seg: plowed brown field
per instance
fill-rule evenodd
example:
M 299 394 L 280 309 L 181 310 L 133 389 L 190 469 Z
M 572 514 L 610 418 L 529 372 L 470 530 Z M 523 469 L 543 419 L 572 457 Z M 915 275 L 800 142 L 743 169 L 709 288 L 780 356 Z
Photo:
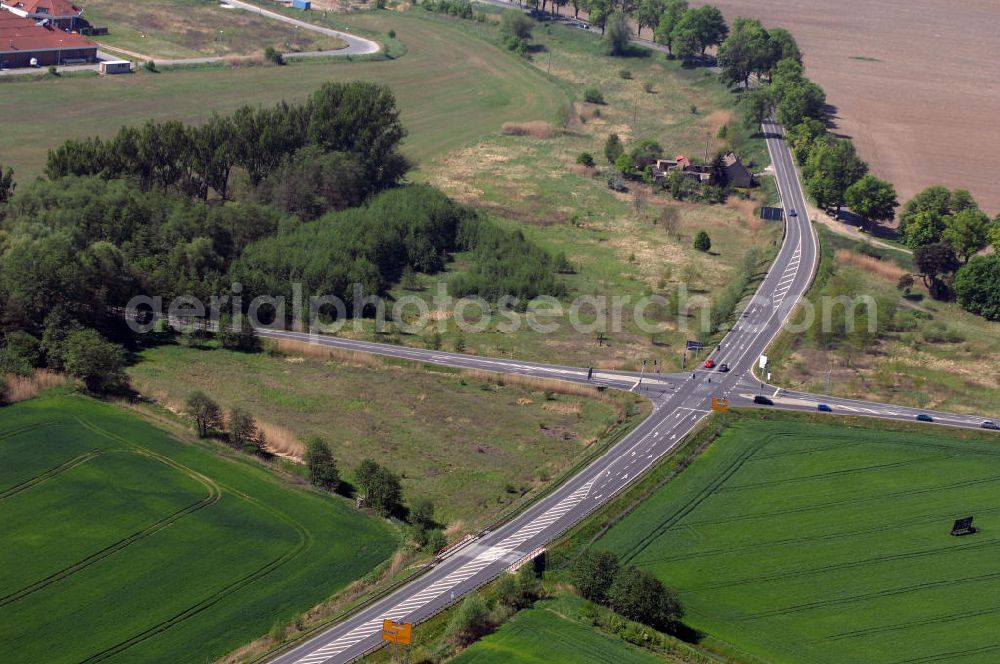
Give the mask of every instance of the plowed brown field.
M 894 182 L 903 201 L 929 184 L 968 188 L 987 212 L 1000 213 L 1000 188 L 995 181 L 1000 169 L 1000 131 L 996 128 L 1000 112 L 1000 4 L 997 0 L 798 0 L 714 0 L 730 22 L 737 16 L 759 16 L 768 27 L 785 27 L 792 31 L 805 53 L 807 71 L 827 92 L 829 102 L 835 106 L 838 131 L 851 137 L 876 174 Z

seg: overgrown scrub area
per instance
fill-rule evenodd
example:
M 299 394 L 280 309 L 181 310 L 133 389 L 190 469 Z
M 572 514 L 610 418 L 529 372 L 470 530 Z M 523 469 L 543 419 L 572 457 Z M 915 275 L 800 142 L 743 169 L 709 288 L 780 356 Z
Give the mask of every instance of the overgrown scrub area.
M 58 390 L 3 408 L 0 423 L 0 515 L 6 527 L 0 576 L 0 638 L 9 662 L 105 660 L 116 662 L 152 661 L 197 662 L 221 656 L 284 621 L 288 621 L 363 576 L 390 557 L 400 542 L 397 530 L 386 521 L 363 515 L 345 500 L 287 483 L 257 462 L 192 441 L 178 439 L 119 407 Z
M 561 394 L 559 384 L 508 381 L 502 376 L 466 374 L 334 352 L 324 348 L 283 342 L 280 353 L 248 354 L 224 350 L 209 344 L 196 348 L 170 344 L 146 348 L 128 374 L 137 391 L 174 411 L 185 411 L 185 401 L 192 390 L 201 390 L 227 409 L 237 407 L 253 415 L 260 423 L 282 429 L 300 445 L 285 448 L 294 457 L 303 458 L 303 443 L 313 436 L 322 436 L 328 444 L 343 482 L 363 493 L 355 475 L 362 459 L 375 458 L 400 477 L 404 497 L 410 507 L 425 499 L 434 502 L 436 520 L 449 528 L 449 535 L 473 529 L 546 484 L 586 452 L 595 449 L 614 428 L 632 425 L 641 414 L 640 406 L 630 399 L 592 390 Z
M 990 414 L 990 404 L 1000 397 L 1000 378 L 989 369 L 1000 361 L 1000 325 L 963 310 L 957 303 L 935 300 L 930 293 L 933 286 L 914 274 L 916 259 L 908 254 L 852 241 L 825 232 L 821 234 L 822 254 L 818 278 L 806 299 L 814 304 L 815 317 L 804 334 L 782 334 L 771 354 L 773 379 L 784 386 L 824 393 L 968 413 Z
M 955 656 L 955 639 L 961 640 L 963 652 L 992 652 L 998 646 L 995 632 L 985 627 L 993 616 L 989 587 L 996 582 L 989 565 L 997 545 L 988 530 L 996 517 L 990 497 L 995 491 L 997 458 L 995 435 L 842 418 L 833 423 L 815 415 L 732 413 L 730 426 L 687 469 L 626 515 L 592 545 L 595 550 L 616 552 L 623 561 L 655 575 L 677 591 L 690 626 L 705 633 L 707 646 L 717 639 L 769 662 L 825 662 Z M 981 532 L 968 538 L 948 536 L 955 516 L 975 513 Z

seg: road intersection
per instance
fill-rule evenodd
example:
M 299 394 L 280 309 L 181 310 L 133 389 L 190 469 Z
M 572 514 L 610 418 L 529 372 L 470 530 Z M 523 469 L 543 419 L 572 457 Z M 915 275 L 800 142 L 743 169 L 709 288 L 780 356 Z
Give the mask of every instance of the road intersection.
M 492 531 L 482 533 L 451 551 L 422 576 L 339 623 L 273 657 L 274 664 L 322 664 L 353 661 L 379 647 L 382 619 L 416 623 L 425 620 L 491 580 L 534 551 L 560 536 L 626 487 L 673 450 L 711 412 L 712 398 L 727 399 L 730 406 L 752 405 L 756 396 L 767 396 L 774 408 L 815 411 L 822 402 L 834 413 L 912 421 L 918 412 L 927 412 L 939 424 L 978 428 L 984 418 L 916 410 L 911 408 L 788 391 L 764 383 L 753 373 L 759 358 L 781 330 L 793 308 L 809 288 L 818 260 L 818 242 L 807 215 L 786 216 L 785 236 L 777 257 L 753 298 L 712 356 L 718 365 L 728 364 L 730 372 L 696 371 L 692 373 L 641 375 L 632 372 L 596 371 L 588 382 L 588 369 L 491 358 L 289 332 L 261 330 L 261 336 L 295 339 L 325 346 L 468 369 L 475 369 L 595 384 L 641 392 L 652 399 L 651 416 L 584 469 L 510 521 Z M 784 208 L 805 212 L 808 207 L 780 126 L 767 121 L 763 127 Z

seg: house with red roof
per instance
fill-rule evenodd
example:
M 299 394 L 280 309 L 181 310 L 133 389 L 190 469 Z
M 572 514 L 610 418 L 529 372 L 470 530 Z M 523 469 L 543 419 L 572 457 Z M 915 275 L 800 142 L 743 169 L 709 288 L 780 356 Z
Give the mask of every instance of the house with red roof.
M 0 68 L 20 68 L 36 66 L 62 65 L 97 62 L 98 45 L 79 34 L 56 29 L 48 25 L 41 25 L 35 19 L 20 16 L 10 11 L 0 11 Z
M 4 9 L 20 17 L 33 19 L 37 22 L 46 21 L 49 26 L 61 30 L 76 30 L 82 13 L 81 9 L 68 0 L 0 0 L 0 9 Z

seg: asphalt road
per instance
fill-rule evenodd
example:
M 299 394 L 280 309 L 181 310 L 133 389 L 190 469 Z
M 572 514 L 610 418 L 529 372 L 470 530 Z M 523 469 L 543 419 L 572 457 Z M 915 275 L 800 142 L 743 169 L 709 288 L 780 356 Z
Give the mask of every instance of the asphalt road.
M 422 577 L 271 660 L 277 664 L 315 664 L 352 661 L 379 647 L 382 619 L 417 623 L 430 617 L 561 535 L 619 492 L 675 448 L 711 410 L 712 398 L 728 399 L 731 406 L 750 405 L 757 394 L 769 396 L 775 408 L 816 411 L 819 403 L 827 404 L 834 413 L 913 421 L 917 409 L 785 391 L 759 381 L 752 370 L 810 284 L 818 258 L 817 240 L 806 214 L 805 198 L 779 126 L 766 122 L 764 128 L 786 214 L 785 237 L 778 255 L 751 302 L 712 356 L 717 364 L 728 363 L 729 373 L 703 369 L 691 373 L 647 376 L 611 371 L 595 372 L 594 381 L 612 387 L 641 391 L 652 398 L 653 410 L 649 418 L 590 465 L 513 520 L 491 532 L 483 533 L 451 552 Z M 438 364 L 587 382 L 585 369 L 480 357 L 313 336 L 314 343 Z M 939 424 L 977 428 L 984 418 L 929 412 Z M 309 335 L 262 331 L 263 336 L 295 337 L 310 341 Z M 803 214 L 786 216 L 793 208 Z

